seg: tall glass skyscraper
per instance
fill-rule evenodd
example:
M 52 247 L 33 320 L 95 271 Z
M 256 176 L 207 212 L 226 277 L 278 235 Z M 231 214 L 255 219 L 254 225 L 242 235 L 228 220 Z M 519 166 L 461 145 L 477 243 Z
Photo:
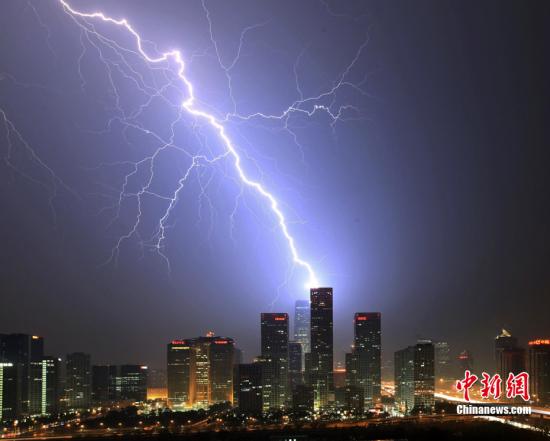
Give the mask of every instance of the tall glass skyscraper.
M 176 408 L 185 407 L 190 405 L 190 363 L 192 347 L 190 342 L 186 340 L 173 340 L 167 346 L 167 376 L 168 398 L 170 405 Z
M 298 300 L 295 302 L 294 325 L 294 341 L 301 343 L 302 351 L 303 354 L 310 352 L 310 305 L 308 300 Z
M 362 389 L 366 408 L 371 406 L 379 402 L 381 397 L 381 313 L 377 312 L 361 312 L 354 315 L 354 353 L 358 362 L 357 384 L 354 384 Z
M 330 407 L 334 401 L 333 362 L 333 290 L 329 287 L 322 288 L 311 288 L 310 293 L 311 317 L 310 315 L 311 325 L 310 329 L 311 347 L 310 366 L 309 380 L 314 389 L 315 397 L 315 409 L 325 409 Z
M 173 340 L 167 347 L 167 373 L 169 402 L 172 407 L 179 408 L 185 407 L 204 408 L 216 403 L 233 401 L 233 367 L 235 356 L 233 339 L 210 334 L 191 339 Z
M 91 382 L 92 378 L 91 371 L 91 358 L 89 354 L 82 353 L 77 353 L 67 354 L 66 361 L 66 397 L 69 410 L 81 410 L 88 409 L 91 404 Z
M 529 342 L 529 372 L 531 376 L 532 392 L 533 400 L 537 403 L 550 405 L 550 339 L 537 339 Z
M 264 410 L 275 409 L 279 409 L 285 407 L 290 399 L 289 390 L 289 378 L 288 374 L 289 370 L 289 322 L 287 313 L 261 313 L 261 351 L 263 371 L 263 404 Z
M 432 342 L 428 340 L 420 340 L 415 346 L 411 346 L 399 351 L 395 352 L 395 397 L 396 403 L 402 412 L 406 414 L 419 411 L 430 413 L 434 411 L 435 402 L 434 398 L 435 390 L 434 361 L 434 346 Z

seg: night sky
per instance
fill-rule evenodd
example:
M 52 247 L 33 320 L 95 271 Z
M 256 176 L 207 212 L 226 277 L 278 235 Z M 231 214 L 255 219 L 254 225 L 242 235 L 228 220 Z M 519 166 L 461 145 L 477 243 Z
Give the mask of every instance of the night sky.
M 181 49 L 199 106 L 221 118 L 227 114 L 280 114 L 301 95 L 314 97 L 332 88 L 343 75 L 347 84 L 317 104 L 344 109 L 338 122 L 321 110 L 313 115 L 293 114 L 287 125 L 279 120 L 231 118 L 225 126 L 243 158 L 243 168 L 278 198 L 301 256 L 313 265 L 321 284 L 335 287 L 335 357 L 340 361 L 352 342 L 352 318 L 355 311 L 382 311 L 383 360 L 420 337 L 449 341 L 453 354 L 470 348 L 479 367 L 490 367 L 493 339 L 504 326 L 524 344 L 529 338 L 550 336 L 550 48 L 550 3 L 542 1 L 488 1 L 240 2 L 205 1 L 217 50 L 211 39 L 206 11 L 200 1 L 70 2 L 81 11 L 102 10 L 115 18 L 126 18 L 148 42 L 148 51 Z M 173 338 L 198 336 L 210 330 L 236 339 L 248 360 L 259 352 L 260 311 L 293 312 L 294 300 L 308 296 L 304 269 L 292 266 L 289 251 L 266 201 L 240 184 L 230 159 L 194 167 L 169 216 L 161 256 L 154 246 L 159 220 L 191 161 L 181 150 L 166 149 L 155 162 L 149 194 L 143 196 L 140 222 L 134 234 L 121 241 L 133 229 L 138 211 L 135 195 L 150 177 L 144 164 L 126 182 L 126 197 L 119 196 L 132 167 L 159 147 L 160 139 L 170 139 L 176 104 L 183 99 L 181 86 L 127 51 L 125 64 L 108 43 L 135 50 L 135 43 L 125 31 L 89 20 L 109 41 L 85 34 L 56 1 L 2 1 L 0 17 L 0 331 L 43 334 L 50 355 L 79 351 L 91 352 L 94 362 L 140 362 L 163 368 L 166 343 Z M 187 152 L 215 155 L 224 150 L 214 133 L 184 112 L 174 129 L 174 144 Z M 138 77 L 148 84 L 166 85 L 162 96 L 145 105 L 134 122 L 156 136 L 121 123 L 147 101 Z

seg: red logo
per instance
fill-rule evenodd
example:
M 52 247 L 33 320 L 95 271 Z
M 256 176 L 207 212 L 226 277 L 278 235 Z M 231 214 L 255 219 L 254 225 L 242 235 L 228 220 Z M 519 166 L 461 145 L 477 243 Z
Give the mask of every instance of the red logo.
M 457 390 L 463 391 L 463 396 L 466 401 L 470 402 L 469 389 L 477 382 L 478 378 L 475 374 L 471 374 L 470 370 L 465 370 L 465 379 L 457 381 L 456 386 Z
M 510 373 L 506 381 L 506 398 L 513 399 L 520 396 L 524 401 L 530 401 L 529 386 L 529 375 L 526 371 L 518 374 Z M 492 376 L 485 372 L 482 373 L 480 394 L 482 399 L 499 399 L 502 394 L 502 379 L 500 375 L 496 374 Z M 464 379 L 457 381 L 456 386 L 457 390 L 463 392 L 463 399 L 468 402 L 470 401 L 470 390 L 479 378 L 466 369 Z
M 484 399 L 490 398 L 491 395 L 495 399 L 499 399 L 501 395 L 501 388 L 502 380 L 499 374 L 495 374 L 492 378 L 488 373 L 483 372 L 482 374 L 483 378 L 482 378 L 481 382 L 483 386 L 481 390 L 481 397 Z
M 529 392 L 529 374 L 526 372 L 522 372 L 516 375 L 510 373 L 506 381 L 506 394 L 507 398 L 511 399 L 515 398 L 519 396 L 525 401 L 529 401 L 530 397 Z

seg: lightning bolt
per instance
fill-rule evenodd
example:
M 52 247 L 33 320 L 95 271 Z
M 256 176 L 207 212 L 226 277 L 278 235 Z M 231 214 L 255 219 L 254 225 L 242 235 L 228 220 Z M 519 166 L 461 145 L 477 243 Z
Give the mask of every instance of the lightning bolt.
M 279 119 L 287 117 L 291 112 L 302 112 L 310 115 L 319 110 L 326 110 L 334 120 L 338 119 L 343 108 L 337 114 L 333 114 L 327 106 L 315 105 L 312 111 L 303 110 L 298 104 L 303 104 L 314 99 L 302 100 L 295 104 L 281 115 L 277 116 L 261 114 L 243 116 L 233 113 L 227 116 L 225 120 L 220 120 L 210 113 L 198 107 L 193 85 L 185 74 L 185 63 L 179 50 L 164 52 L 157 56 L 150 55 L 144 48 L 144 40 L 126 19 L 116 19 L 106 15 L 102 12 L 84 12 L 74 9 L 66 0 L 59 0 L 65 12 L 75 18 L 98 20 L 120 27 L 132 35 L 135 41 L 138 55 L 146 62 L 152 64 L 159 64 L 173 61 L 177 67 L 176 74 L 185 89 L 187 96 L 181 104 L 181 108 L 197 118 L 205 121 L 217 134 L 225 149 L 225 153 L 211 159 L 202 155 L 193 157 L 191 165 L 179 181 L 174 197 L 170 199 L 168 207 L 160 220 L 159 231 L 156 246 L 159 251 L 165 238 L 166 222 L 191 171 L 202 162 L 212 163 L 226 156 L 231 158 L 239 179 L 244 184 L 252 189 L 265 200 L 277 220 L 278 226 L 287 244 L 294 263 L 304 269 L 308 276 L 306 286 L 314 287 L 319 285 L 317 277 L 311 264 L 302 258 L 297 248 L 295 239 L 289 230 L 288 223 L 276 197 L 259 182 L 249 177 L 243 167 L 241 158 L 223 123 L 230 117 L 245 119 L 260 117 L 268 119 L 275 118 Z M 146 158 L 135 166 L 133 173 L 137 173 L 140 164 L 148 164 L 151 169 L 148 182 L 150 185 L 153 176 L 152 169 L 153 160 L 163 147 L 152 156 Z M 136 232 L 141 214 L 141 202 L 138 206 L 139 213 L 136 222 L 128 233 L 119 239 L 116 250 L 122 241 L 128 238 Z M 137 195 L 141 196 L 146 192 L 149 185 L 145 185 Z M 317 100 L 330 95 L 330 91 L 326 94 L 320 95 Z M 341 81 L 333 87 L 332 92 L 343 83 Z M 163 143 L 166 148 L 171 143 Z M 110 44 L 117 45 L 111 40 Z M 108 41 L 105 37 L 102 41 Z
M 253 209 L 248 206 L 243 191 L 248 187 L 264 202 L 276 221 L 275 225 L 288 249 L 289 264 L 283 282 L 278 286 L 275 301 L 298 267 L 307 273 L 306 288 L 320 286 L 312 264 L 302 257 L 289 227 L 290 223 L 274 193 L 267 188 L 259 163 L 240 146 L 255 147 L 235 126 L 244 123 L 251 125 L 263 120 L 259 128 L 270 130 L 277 123 L 275 130 L 285 132 L 301 154 L 302 162 L 306 167 L 304 149 L 296 131 L 297 123 L 321 113 L 328 117 L 333 133 L 338 122 L 364 118 L 357 107 L 349 103 L 339 104 L 347 90 L 368 97 L 364 87 L 368 77 L 354 83 L 348 79 L 368 42 L 368 36 L 358 48 L 354 56 L 328 88 L 308 97 L 299 77 L 300 65 L 310 45 L 305 46 L 296 58 L 293 68 L 297 98 L 287 108 L 272 114 L 259 111 L 247 114 L 240 113 L 233 89 L 232 73 L 245 49 L 245 40 L 247 35 L 268 24 L 269 20 L 242 29 L 235 55 L 225 62 L 222 58 L 207 0 L 201 0 L 215 57 L 227 82 L 230 109 L 225 115 L 196 98 L 194 87 L 186 71 L 195 58 L 210 55 L 209 51 L 190 53 L 184 58 L 179 50 L 161 52 L 154 43 L 143 38 L 127 20 L 114 18 L 102 12 L 85 12 L 75 9 L 67 0 L 58 0 L 62 10 L 80 28 L 80 54 L 76 60 L 81 92 L 85 95 L 94 82 L 87 81 L 83 65 L 91 50 L 105 69 L 109 95 L 104 107 L 113 112 L 104 129 L 87 131 L 100 136 L 118 130 L 124 142 L 131 147 L 134 132 L 155 144 L 153 152 L 135 159 L 102 164 L 89 170 L 110 167 L 124 171 L 120 187 L 101 184 L 104 192 L 91 195 L 111 199 L 113 204 L 99 210 L 98 216 L 109 211 L 115 214 L 106 227 L 111 228 L 128 209 L 135 209 L 126 204 L 136 201 L 135 212 L 129 225 L 116 240 L 106 263 L 117 260 L 123 243 L 133 237 L 137 238 L 142 251 L 148 246 L 164 259 L 170 272 L 170 262 L 164 250 L 168 230 L 175 225 L 173 213 L 189 180 L 196 179 L 199 187 L 198 204 L 198 221 L 202 220 L 202 209 L 210 210 L 210 236 L 215 216 L 208 189 L 214 177 L 207 167 L 222 161 L 230 166 L 223 175 L 238 184 L 239 192 L 229 216 L 231 240 L 240 203 L 254 215 Z M 0 107 L 0 121 L 4 126 L 8 148 L 4 162 L 18 172 L 12 153 L 16 147 L 22 147 L 29 159 L 42 169 L 49 181 L 50 203 L 55 216 L 53 201 L 57 195 L 57 185 L 71 190 L 40 157 L 23 138 L 5 112 Z M 176 184 L 167 195 L 153 189 L 159 158 L 170 149 L 190 160 L 183 166 L 176 165 L 178 174 Z M 167 118 L 167 132 L 155 131 L 139 120 L 157 99 L 171 108 L 175 116 Z M 165 204 L 157 218 L 151 236 L 143 237 L 142 219 L 147 201 L 151 197 Z M 198 152 L 176 145 L 176 126 L 182 122 L 191 129 L 200 147 Z M 128 112 L 120 86 L 121 78 L 146 98 Z M 46 44 L 53 57 L 58 58 L 50 44 L 51 31 L 30 2 L 29 7 L 46 33 Z M 1 73 L 0 80 L 7 79 L 19 86 L 45 89 L 43 85 L 19 83 L 7 73 Z M 132 40 L 130 44 L 124 44 L 109 32 L 118 29 Z M 254 178 L 242 161 L 252 164 L 259 176 Z M 320 0 L 330 16 L 341 17 L 331 11 L 327 2 Z M 216 150 L 208 143 L 212 132 L 215 138 Z M 148 70 L 142 72 L 135 62 L 147 64 Z M 44 185 L 23 170 L 23 176 Z M 182 118 L 186 115 L 193 117 L 190 125 Z M 173 90 L 178 94 L 176 100 L 171 97 Z M 264 157 L 270 161 L 277 165 L 273 158 Z

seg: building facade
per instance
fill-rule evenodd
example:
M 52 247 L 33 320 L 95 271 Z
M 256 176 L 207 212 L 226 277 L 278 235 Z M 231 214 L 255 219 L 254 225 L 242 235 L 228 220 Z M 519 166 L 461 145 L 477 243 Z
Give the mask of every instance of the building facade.
M 252 363 L 248 364 L 239 364 L 234 367 L 234 404 L 242 414 L 251 415 L 261 415 L 263 410 L 262 385 L 262 367 L 261 363 Z
M 66 355 L 66 382 L 65 391 L 67 406 L 69 410 L 84 410 L 89 408 L 91 404 L 91 384 L 92 380 L 91 369 L 91 358 L 89 354 L 77 352 Z
M 349 386 L 356 386 L 360 388 L 365 401 L 364 406 L 367 408 L 379 403 L 381 398 L 381 313 L 377 312 L 364 312 L 362 313 L 356 313 L 354 317 L 354 353 L 357 365 L 357 374 L 355 383 Z
M 395 401 L 397 409 L 401 412 L 407 414 L 419 412 L 430 413 L 434 412 L 435 402 L 435 395 L 434 346 L 431 341 L 423 340 L 418 342 L 415 346 L 410 346 L 395 353 L 394 377 L 395 383 Z
M 192 346 L 190 341 L 186 340 L 173 340 L 167 346 L 167 384 L 168 400 L 170 405 L 175 408 L 189 407 L 191 405 L 190 394 L 190 365 Z
M 122 401 L 141 402 L 145 402 L 147 399 L 147 381 L 148 367 L 144 365 L 122 365 L 117 368 L 117 399 Z
M 294 323 L 294 341 L 301 343 L 302 351 L 303 354 L 310 352 L 310 305 L 308 300 L 298 300 L 295 302 Z
M 262 389 L 264 410 L 277 409 L 281 409 L 288 405 L 290 400 L 289 387 L 289 322 L 287 313 L 261 313 L 261 355 L 263 362 L 263 385 Z
M 526 357 L 525 350 L 519 347 L 518 344 L 517 339 L 510 334 L 507 330 L 503 329 L 501 333 L 495 339 L 495 363 L 496 372 L 500 374 L 501 378 L 506 379 L 511 372 L 517 374 L 525 370 L 526 362 Z
M 311 288 L 310 293 L 310 332 L 311 352 L 310 371 L 308 377 L 310 384 L 313 388 L 315 393 L 315 409 L 327 409 L 331 407 L 335 400 L 334 394 L 333 371 L 333 289 L 329 287 L 323 288 Z
M 205 408 L 213 404 L 223 402 L 233 402 L 233 368 L 235 359 L 234 342 L 231 338 L 209 335 L 190 339 L 174 340 L 167 345 L 167 378 L 169 405 L 174 408 Z
M 534 402 L 544 405 L 550 405 L 550 339 L 537 339 L 529 342 L 529 370 L 531 382 L 531 395 Z
M 291 341 L 289 344 L 289 373 L 290 391 L 297 385 L 303 383 L 303 359 L 302 346 L 300 342 L 295 341 Z
M 437 380 L 451 380 L 455 378 L 452 367 L 450 348 L 448 343 L 443 341 L 434 342 L 435 360 L 435 376 Z

